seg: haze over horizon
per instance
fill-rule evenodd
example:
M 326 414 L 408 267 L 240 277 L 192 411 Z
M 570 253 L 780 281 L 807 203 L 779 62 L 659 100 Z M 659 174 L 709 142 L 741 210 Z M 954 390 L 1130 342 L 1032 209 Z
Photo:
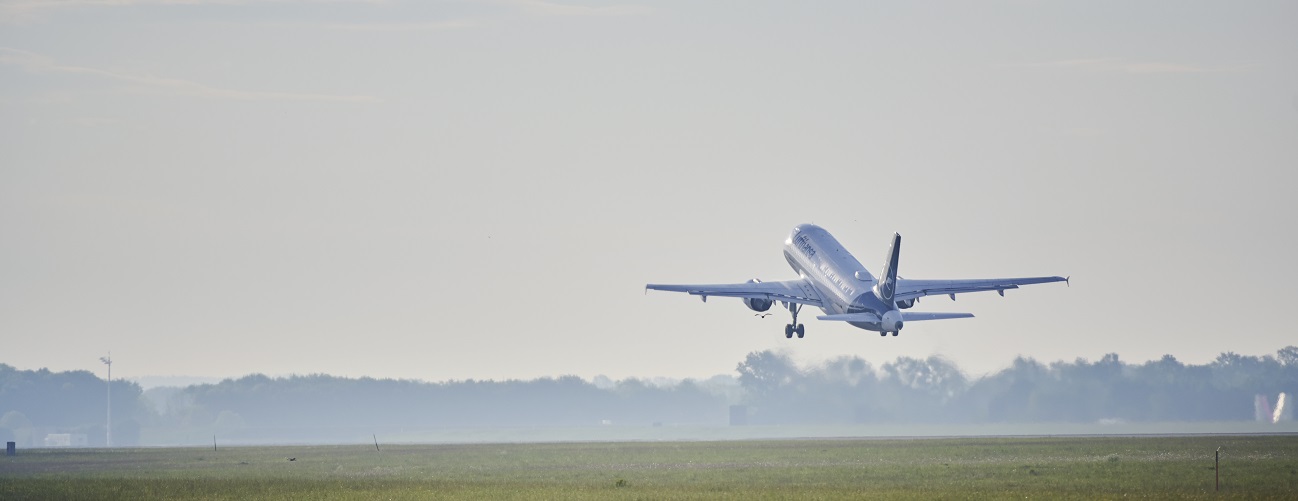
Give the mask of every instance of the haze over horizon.
M 1135 363 L 1170 354 L 1185 363 L 1204 364 L 1223 352 L 1263 356 L 1295 342 L 1288 311 L 1298 297 L 1286 280 L 1296 274 L 1298 126 L 1298 5 L 1292 2 L 866 3 L 453 1 L 125 1 L 115 2 L 0 2 L 0 326 L 8 348 L 1 362 L 23 369 L 104 371 L 97 358 L 112 351 L 115 379 L 157 375 L 236 377 L 252 373 L 444 380 L 579 376 L 697 378 L 729 373 L 751 351 L 786 350 L 802 363 L 854 355 L 879 364 L 901 357 L 945 356 L 973 375 L 996 371 L 1020 355 L 1046 362 L 1115 353 Z M 706 283 L 794 279 L 779 250 L 791 227 L 806 221 L 826 227 L 872 271 L 881 267 L 891 232 L 904 235 L 899 271 L 910 279 L 1071 275 L 1072 283 L 920 301 L 921 311 L 968 311 L 973 319 L 910 324 L 895 338 L 808 318 L 806 339 L 784 339 L 785 314 L 758 319 L 738 301 L 643 292 L 644 283 Z
M 540 374 L 532 376 L 501 378 L 453 378 L 431 379 L 395 376 L 339 375 L 320 372 L 312 373 L 257 371 L 224 375 L 138 374 L 124 377 L 114 374 L 114 381 L 123 380 L 132 381 L 145 390 L 162 387 L 183 387 L 202 384 L 213 384 L 228 380 L 236 380 L 244 377 L 258 375 L 276 379 L 320 375 L 358 379 L 365 378 L 444 383 L 472 380 L 483 381 L 505 381 L 509 380 L 530 381 L 546 378 L 557 378 L 575 376 L 596 385 L 610 385 L 627 380 L 636 380 L 659 386 L 673 386 L 687 380 L 702 382 L 721 377 L 738 380 L 737 363 L 728 370 L 707 375 L 663 376 L 649 374 L 631 375 L 613 378 L 605 374 L 584 375 L 572 373 Z M 805 371 L 823 370 L 833 364 L 855 356 L 849 354 L 823 359 L 799 359 L 799 367 Z M 955 364 L 963 375 L 971 380 L 988 377 L 1010 368 L 1014 360 L 1010 359 L 1004 366 L 985 371 L 972 371 Z M 898 359 L 874 360 L 858 357 L 872 365 L 872 372 L 879 376 L 884 374 L 883 365 L 899 361 Z M 1103 357 L 1087 360 L 1084 356 L 1071 359 L 1049 360 L 1034 360 L 1047 366 L 1057 363 L 1076 363 L 1080 360 L 1097 364 Z M 106 371 L 100 366 L 96 367 L 61 369 L 55 371 L 89 370 L 101 378 L 106 377 Z M 1275 357 L 1280 349 L 1264 353 L 1235 353 L 1245 357 Z M 1157 362 L 1163 358 L 1158 357 L 1147 360 L 1120 360 L 1125 364 L 1140 366 L 1147 362 Z M 795 351 L 781 347 L 770 350 L 771 353 L 796 357 Z M 944 354 L 936 353 L 928 356 L 916 355 L 912 359 L 925 360 L 931 355 L 955 362 Z M 1181 364 L 1201 366 L 1213 361 L 1188 362 L 1178 358 Z M 38 370 L 48 368 L 43 367 L 13 367 L 18 370 Z

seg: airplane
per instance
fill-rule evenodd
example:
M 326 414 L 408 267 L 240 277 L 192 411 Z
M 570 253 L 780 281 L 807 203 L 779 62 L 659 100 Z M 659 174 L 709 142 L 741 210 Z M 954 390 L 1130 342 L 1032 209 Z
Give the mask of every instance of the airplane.
M 1004 291 L 1026 285 L 1056 282 L 1069 283 L 1070 278 L 1057 276 L 989 279 L 929 280 L 906 279 L 898 276 L 901 235 L 895 232 L 880 277 L 876 278 L 826 230 L 813 224 L 802 224 L 795 227 L 784 243 L 783 253 L 788 263 L 799 275 L 798 279 L 776 282 L 763 282 L 755 278 L 741 284 L 710 284 L 696 285 L 646 284 L 646 290 L 682 292 L 701 297 L 705 303 L 708 297 L 738 297 L 750 309 L 759 313 L 767 311 L 778 301 L 790 312 L 793 321 L 785 326 L 785 338 L 804 338 L 805 326 L 797 322 L 801 307 L 808 305 L 819 308 L 826 314 L 815 317 L 820 320 L 845 322 L 851 326 L 896 337 L 906 322 L 974 317 L 969 313 L 927 312 L 900 311 L 912 308 L 921 296 L 948 295 L 954 302 L 956 294 L 996 290 L 1003 298 Z

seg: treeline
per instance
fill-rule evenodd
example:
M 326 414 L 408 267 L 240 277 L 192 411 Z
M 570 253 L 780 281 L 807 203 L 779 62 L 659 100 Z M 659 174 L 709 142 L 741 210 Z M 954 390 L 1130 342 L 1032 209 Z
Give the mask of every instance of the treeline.
M 1186 365 L 1169 355 L 1155 361 L 1128 365 L 1112 353 L 1098 360 L 1044 363 L 1019 357 L 1006 370 L 971 380 L 953 363 L 941 357 L 900 358 L 877 367 L 858 357 L 844 357 L 813 366 L 798 366 L 788 356 L 768 351 L 752 353 L 736 366 L 736 375 L 663 384 L 634 379 L 587 381 L 574 376 L 530 380 L 429 382 L 313 375 L 274 378 L 258 374 L 216 383 L 144 391 L 130 381 L 113 381 L 114 445 L 131 445 L 139 439 L 141 430 L 217 430 L 233 435 L 271 429 L 488 427 L 686 424 L 724 425 L 737 414 L 749 424 L 972 423 L 1139 421 L 1242 421 L 1254 419 L 1254 395 L 1298 392 L 1298 347 L 1290 346 L 1262 357 L 1225 353 L 1205 365 Z M 84 433 L 92 446 L 103 443 L 107 391 L 104 381 L 90 372 L 22 371 L 0 363 L 0 440 L 17 440 L 27 445 L 39 445 L 46 433 Z
M 85 435 L 89 445 L 98 446 L 106 442 L 107 409 L 109 388 L 105 381 L 89 371 L 52 372 L 46 369 L 34 370 L 18 370 L 6 364 L 0 364 L 0 441 L 15 441 L 25 446 L 41 445 L 47 433 L 72 433 Z M 131 381 L 114 380 L 111 387 L 114 422 L 113 431 L 114 443 L 131 444 L 138 442 L 143 416 L 147 421 L 151 416 L 149 405 L 141 400 L 142 391 L 139 385 Z
M 1111 353 L 1092 363 L 1084 359 L 1046 364 L 1020 356 L 1006 370 L 970 381 L 955 364 L 939 356 L 922 359 L 903 357 L 877 368 L 862 359 L 847 356 L 815 367 L 799 368 L 788 357 L 770 352 L 751 353 L 737 368 L 752 423 L 771 424 L 802 423 L 1004 423 L 1027 422 L 1081 423 L 1103 421 L 1233 421 L 1254 419 L 1254 395 L 1265 394 L 1274 403 L 1279 392 L 1287 392 L 1291 400 L 1298 387 L 1298 347 L 1288 346 L 1272 356 L 1246 356 L 1227 352 L 1206 365 L 1186 365 L 1169 355 L 1142 364 L 1127 364 Z

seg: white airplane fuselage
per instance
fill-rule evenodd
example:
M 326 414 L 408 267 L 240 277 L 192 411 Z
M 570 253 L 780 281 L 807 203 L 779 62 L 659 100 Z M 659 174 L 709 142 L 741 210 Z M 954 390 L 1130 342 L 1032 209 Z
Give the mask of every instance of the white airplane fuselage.
M 895 312 L 897 308 L 880 300 L 873 291 L 877 283 L 876 278 L 828 232 L 819 226 L 808 224 L 802 224 L 795 227 L 784 244 L 784 255 L 790 266 L 803 278 L 811 283 L 821 295 L 823 302 L 821 308 L 826 314 L 861 313 L 872 313 L 883 319 L 888 312 Z M 883 330 L 879 322 L 847 322 L 855 327 L 878 332 Z
M 919 321 L 972 318 L 972 313 L 915 311 L 910 309 L 920 297 L 935 295 L 949 296 L 954 300 L 957 294 L 994 291 L 1004 296 L 1004 291 L 1026 285 L 1068 281 L 1068 277 L 1048 276 L 1010 278 L 921 280 L 901 278 L 898 274 L 901 234 L 894 233 L 884 263 L 877 276 L 872 274 L 827 231 L 811 223 L 795 226 L 784 243 L 783 252 L 787 262 L 799 275 L 798 279 L 770 282 L 752 279 L 744 283 L 696 284 L 646 284 L 645 289 L 684 293 L 702 297 L 728 297 L 741 298 L 748 309 L 762 314 L 778 302 L 791 312 L 791 322 L 785 325 L 785 336 L 803 338 L 806 329 L 798 321 L 799 309 L 808 305 L 820 308 L 826 315 L 816 316 L 818 320 L 844 322 L 858 328 L 897 336 L 905 323 Z

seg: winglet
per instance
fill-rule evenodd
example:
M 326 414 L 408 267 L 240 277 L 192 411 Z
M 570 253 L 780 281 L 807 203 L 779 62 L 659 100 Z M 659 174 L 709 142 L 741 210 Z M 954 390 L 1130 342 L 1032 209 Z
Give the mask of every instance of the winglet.
M 1071 276 L 1067 276 L 1066 278 L 1065 276 L 1066 287 L 1070 287 L 1070 280 Z

